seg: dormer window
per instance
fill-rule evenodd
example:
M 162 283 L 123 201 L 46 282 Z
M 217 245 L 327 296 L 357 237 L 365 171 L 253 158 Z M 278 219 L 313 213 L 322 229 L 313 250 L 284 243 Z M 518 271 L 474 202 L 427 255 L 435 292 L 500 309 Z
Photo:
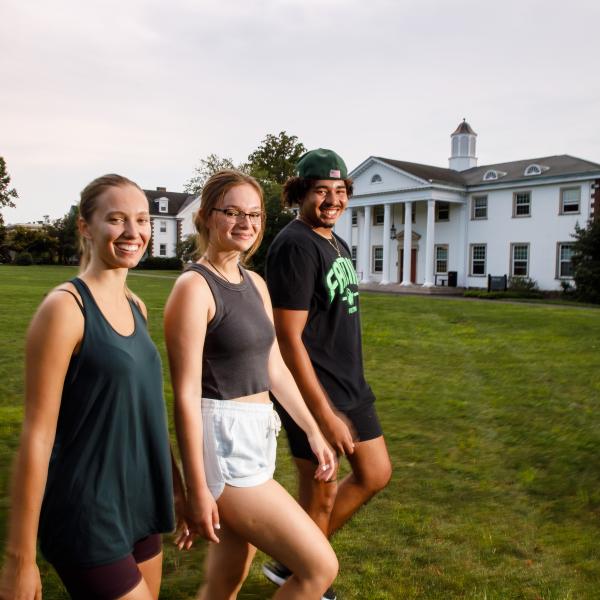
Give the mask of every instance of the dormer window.
M 525 169 L 524 174 L 526 176 L 530 176 L 539 175 L 542 173 L 542 169 L 539 165 L 535 164 L 531 164 Z
M 373 184 L 382 182 L 382 177 L 378 174 L 374 174 L 371 179 L 371 183 Z
M 168 199 L 159 199 L 159 213 L 167 213 L 168 211 Z
M 498 172 L 495 170 L 489 170 L 487 171 L 486 171 L 483 177 L 484 182 L 485 181 L 489 181 L 496 180 L 498 179 Z

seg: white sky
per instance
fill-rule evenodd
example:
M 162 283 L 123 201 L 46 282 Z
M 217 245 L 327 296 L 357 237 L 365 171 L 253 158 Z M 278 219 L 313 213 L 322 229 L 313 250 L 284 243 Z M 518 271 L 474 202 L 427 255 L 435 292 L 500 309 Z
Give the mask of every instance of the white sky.
M 329 146 L 344 157 L 350 170 L 371 155 L 448 167 L 451 133 L 465 116 L 477 133 L 479 164 L 567 153 L 600 163 L 600 34 L 600 2 L 596 0 L 503 0 L 220 0 L 87 0 L 0 0 L 0 150 L 19 195 L 16 209 L 3 209 L 6 223 L 61 217 L 90 180 L 109 171 L 124 174 L 149 190 L 161 185 L 180 192 L 200 159 L 211 152 L 243 162 L 269 132 L 295 134 L 309 148 Z

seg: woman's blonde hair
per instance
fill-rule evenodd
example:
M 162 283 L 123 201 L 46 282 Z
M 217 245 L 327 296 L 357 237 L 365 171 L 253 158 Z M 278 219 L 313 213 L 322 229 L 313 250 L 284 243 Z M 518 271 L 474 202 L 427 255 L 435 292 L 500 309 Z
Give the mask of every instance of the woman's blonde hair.
M 249 258 L 256 252 L 263 238 L 266 220 L 264 198 L 262 189 L 258 182 L 251 176 L 236 170 L 227 169 L 216 172 L 204 184 L 201 195 L 201 205 L 194 217 L 194 222 L 197 232 L 196 240 L 197 254 L 201 256 L 208 249 L 209 237 L 209 230 L 207 223 L 212 210 L 231 188 L 242 185 L 249 185 L 259 194 L 262 215 L 261 220 L 261 227 L 256 240 L 241 258 L 242 264 L 246 264 Z
M 107 174 L 95 179 L 86 186 L 82 191 L 80 195 L 79 214 L 80 218 L 89 223 L 97 207 L 97 198 L 107 190 L 113 187 L 124 187 L 130 185 L 143 192 L 137 184 L 126 177 L 116 174 Z M 80 235 L 79 236 L 80 266 L 80 272 L 84 271 L 90 261 L 90 246 L 87 239 Z

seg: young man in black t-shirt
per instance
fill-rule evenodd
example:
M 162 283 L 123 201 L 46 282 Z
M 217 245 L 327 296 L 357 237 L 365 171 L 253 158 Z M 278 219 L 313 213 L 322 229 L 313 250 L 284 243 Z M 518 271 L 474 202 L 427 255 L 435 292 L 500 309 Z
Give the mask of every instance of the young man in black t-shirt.
M 374 396 L 364 377 L 359 309 L 358 282 L 347 244 L 333 232 L 332 228 L 346 208 L 353 189 L 343 160 L 331 150 L 317 149 L 304 154 L 297 165 L 298 177 L 289 178 L 284 187 L 284 199 L 289 206 L 299 205 L 298 217 L 282 230 L 272 243 L 267 256 L 267 281 L 273 304 L 277 337 L 283 356 L 324 435 L 338 454 L 348 457 L 352 472 L 340 482 L 317 482 L 314 478 L 314 459 L 306 437 L 282 408 L 275 405 L 282 419 L 299 474 L 299 502 L 327 536 L 333 534 L 367 501 L 387 484 L 391 475 L 391 464 L 374 405 Z M 290 573 L 281 565 L 271 563 L 263 567 L 264 574 L 275 583 L 281 583 Z

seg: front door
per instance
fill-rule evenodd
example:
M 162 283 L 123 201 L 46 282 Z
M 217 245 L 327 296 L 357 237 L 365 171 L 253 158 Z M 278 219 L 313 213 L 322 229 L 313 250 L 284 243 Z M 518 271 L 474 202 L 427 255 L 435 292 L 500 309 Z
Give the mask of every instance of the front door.
M 417 249 L 413 248 L 411 251 L 411 274 L 410 279 L 411 283 L 416 283 L 416 275 L 417 253 Z M 402 282 L 404 280 L 403 275 L 404 255 L 404 251 L 401 247 L 399 250 L 399 282 Z

